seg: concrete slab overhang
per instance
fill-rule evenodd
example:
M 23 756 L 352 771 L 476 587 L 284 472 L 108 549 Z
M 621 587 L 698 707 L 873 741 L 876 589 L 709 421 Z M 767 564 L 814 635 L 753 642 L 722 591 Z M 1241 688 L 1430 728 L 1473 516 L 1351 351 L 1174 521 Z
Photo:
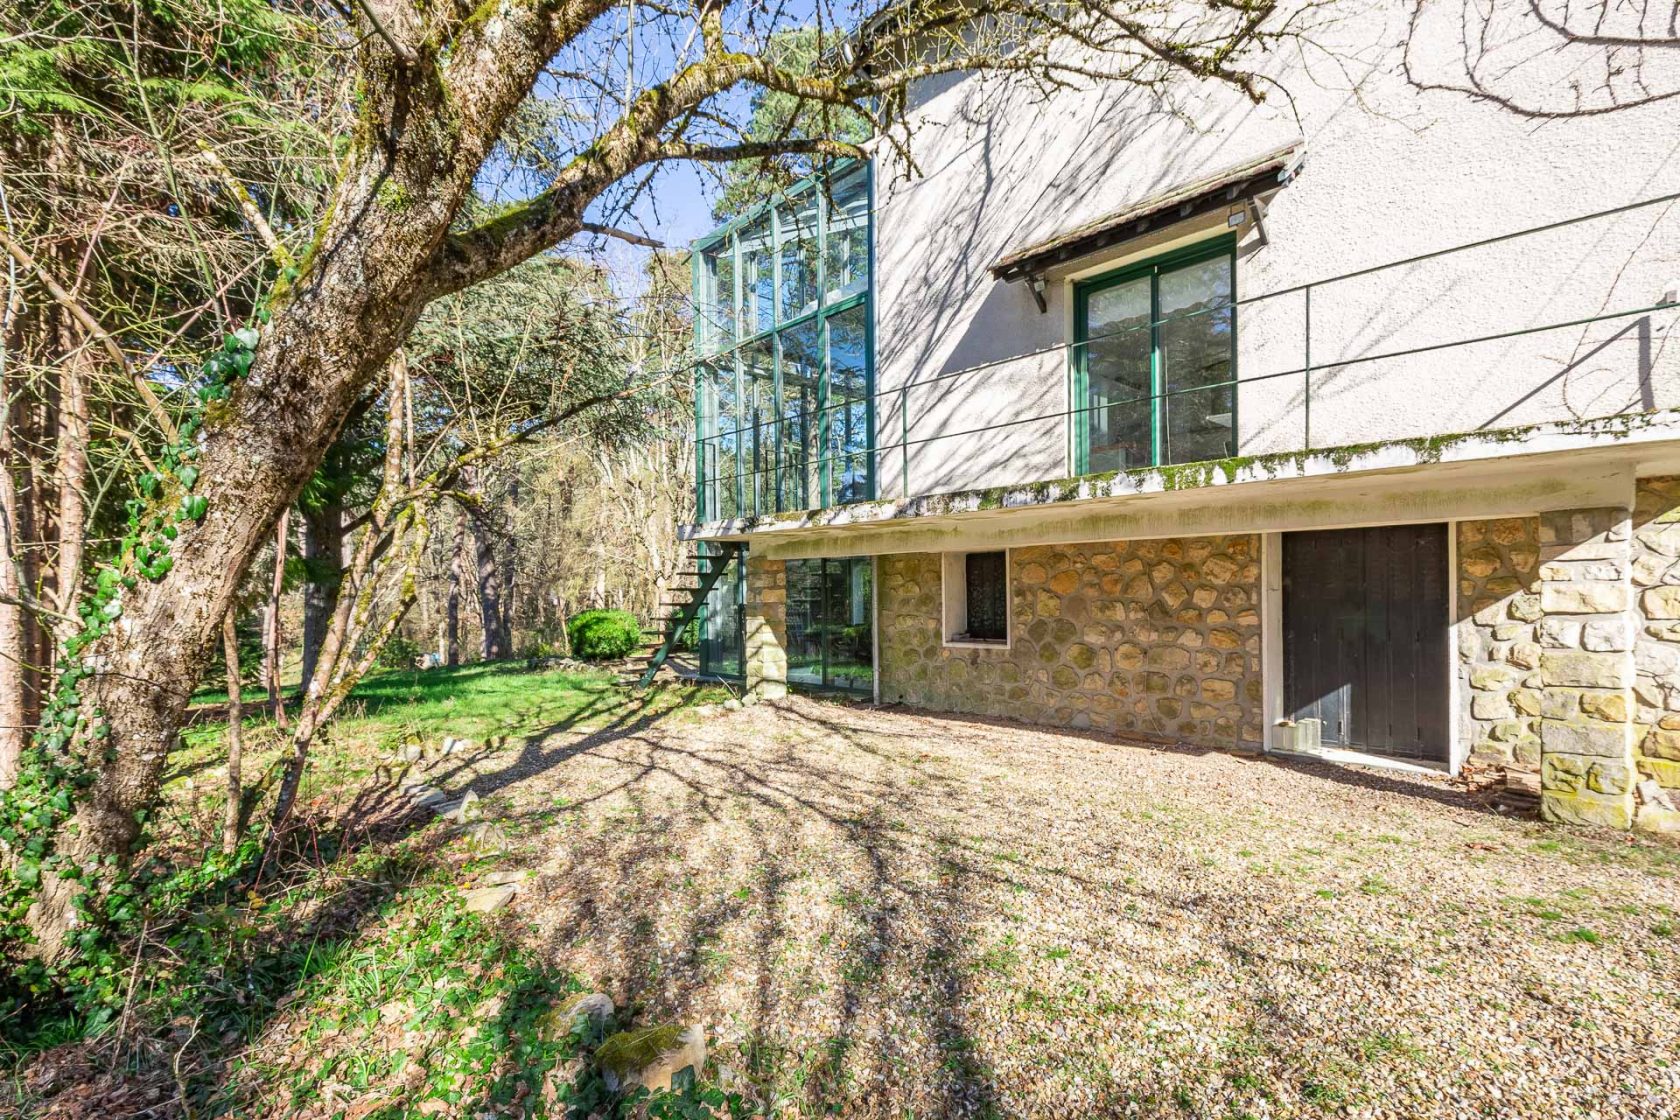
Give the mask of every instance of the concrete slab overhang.
M 1546 509 L 1631 506 L 1635 478 L 1680 473 L 1680 409 L 1600 419 L 1138 470 L 986 489 L 860 503 L 816 510 L 684 526 L 685 539 L 747 541 L 757 555 L 785 558 L 960 550 L 1172 536 L 1272 531 L 1531 514 Z

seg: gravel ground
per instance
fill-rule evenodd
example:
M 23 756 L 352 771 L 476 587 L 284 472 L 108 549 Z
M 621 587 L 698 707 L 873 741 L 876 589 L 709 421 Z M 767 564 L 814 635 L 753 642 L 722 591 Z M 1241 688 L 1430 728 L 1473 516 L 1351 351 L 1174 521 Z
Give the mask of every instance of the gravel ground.
M 537 875 L 502 916 L 556 963 L 593 980 L 648 1021 L 705 1022 L 721 1080 L 787 1116 L 1510 1116 L 1673 1117 L 1680 1112 L 1680 849 L 1668 842 L 1569 832 L 1488 812 L 1448 780 L 1247 758 L 923 713 L 796 699 L 732 713 L 624 721 L 585 735 L 560 730 L 452 776 L 455 789 L 472 783 Z

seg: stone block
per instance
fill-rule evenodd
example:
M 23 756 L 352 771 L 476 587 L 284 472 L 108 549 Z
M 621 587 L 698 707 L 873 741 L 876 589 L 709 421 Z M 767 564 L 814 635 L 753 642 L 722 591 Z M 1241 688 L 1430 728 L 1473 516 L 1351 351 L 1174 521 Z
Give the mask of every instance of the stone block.
M 1588 622 L 1582 627 L 1581 648 L 1593 652 L 1625 652 L 1633 647 L 1632 626 L 1626 620 L 1612 620 L 1597 620 Z
M 1586 755 L 1614 759 L 1627 759 L 1631 744 L 1631 728 L 1626 724 L 1613 724 L 1582 720 L 1570 721 L 1543 719 L 1540 733 L 1544 751 L 1547 755 L 1558 754 Z
M 1174 646 L 1172 647 L 1157 647 L 1148 651 L 1144 662 L 1152 668 L 1180 670 L 1189 667 L 1191 659 L 1189 651 Z
M 1486 534 L 1499 544 L 1511 545 L 1534 540 L 1538 532 L 1538 520 L 1527 518 L 1502 518 L 1486 523 Z
M 1648 589 L 1641 594 L 1641 607 L 1646 618 L 1662 620 L 1680 619 L 1680 586 L 1667 585 Z
M 661 1026 L 643 1028 L 611 1035 L 596 1049 L 594 1057 L 610 1090 L 622 1093 L 636 1087 L 644 1087 L 653 1092 L 672 1089 L 676 1078 L 685 1070 L 692 1070 L 692 1079 L 698 1079 L 705 1065 L 707 1050 L 704 1028 L 696 1024 L 684 1028 Z
M 1582 630 L 1582 622 L 1559 619 L 1547 618 L 1539 621 L 1536 626 L 1536 639 L 1540 645 L 1551 648 L 1579 648 Z
M 1468 760 L 1472 764 L 1488 766 L 1508 765 L 1513 759 L 1511 746 L 1507 743 L 1490 740 L 1483 740 L 1474 744 L 1469 751 Z
M 1539 691 L 1531 689 L 1518 689 L 1512 691 L 1508 696 L 1513 707 L 1520 715 L 1529 716 L 1538 716 L 1542 714 L 1542 695 Z
M 1548 685 L 1606 688 L 1626 688 L 1632 684 L 1633 667 L 1629 658 L 1614 654 L 1579 652 L 1546 652 L 1541 659 L 1542 680 Z
M 1583 690 L 1552 687 L 1538 690 L 1541 697 L 1541 713 L 1545 718 L 1565 721 L 1577 718 L 1580 710 L 1579 698 Z
M 1507 694 L 1483 692 L 1472 696 L 1471 711 L 1473 717 L 1480 720 L 1496 720 L 1508 718 L 1512 715 L 1512 706 Z
M 1500 570 L 1502 562 L 1499 550 L 1486 544 L 1463 551 L 1459 557 L 1460 570 L 1473 579 L 1482 580 Z
M 1634 561 L 1630 575 L 1632 582 L 1638 587 L 1649 587 L 1664 582 L 1664 578 L 1674 565 L 1674 560 L 1668 557 L 1651 554 L 1641 556 Z
M 1585 691 L 1580 694 L 1580 707 L 1582 714 L 1591 719 L 1617 724 L 1624 723 L 1629 719 L 1630 711 L 1629 694 L 1622 691 Z
M 1680 525 L 1666 524 L 1659 529 L 1648 528 L 1639 534 L 1640 544 L 1645 548 L 1662 556 L 1671 558 L 1680 557 Z
M 1473 689 L 1487 691 L 1508 688 L 1516 679 L 1509 671 L 1496 667 L 1484 666 L 1471 669 L 1469 683 Z
M 1201 686 L 1201 694 L 1209 700 L 1222 702 L 1233 700 L 1236 695 L 1236 682 L 1216 678 L 1202 681 Z
M 1501 720 L 1494 723 L 1489 731 L 1489 738 L 1502 743 L 1511 743 L 1523 738 L 1527 732 L 1527 726 L 1522 720 Z
M 1544 753 L 1541 769 L 1542 788 L 1548 791 L 1585 792 L 1609 795 L 1620 795 L 1631 791 L 1633 783 L 1632 772 L 1624 761 L 1564 754 Z
M 1641 757 L 1637 762 L 1638 771 L 1643 776 L 1654 780 L 1666 789 L 1680 789 L 1680 761 L 1660 758 Z
M 1546 613 L 1538 594 L 1524 593 L 1511 596 L 1506 612 L 1510 618 L 1526 622 L 1534 622 L 1540 620 Z
M 1659 728 L 1653 728 L 1645 734 L 1639 745 L 1640 752 L 1647 757 L 1670 760 L 1680 762 L 1680 731 Z
M 1632 797 L 1625 795 L 1601 795 L 1588 792 L 1577 792 L 1544 790 L 1541 801 L 1541 815 L 1546 820 L 1567 825 L 1624 829 L 1631 827 L 1633 819 Z
M 1641 831 L 1662 834 L 1680 834 L 1680 810 L 1667 809 L 1651 804 L 1644 804 L 1639 807 L 1634 827 Z
M 1636 646 L 1633 659 L 1634 668 L 1640 673 L 1648 675 L 1654 678 L 1663 678 L 1672 675 L 1680 675 L 1680 646 L 1661 642 L 1641 642 Z M 1661 681 L 1666 686 L 1671 682 Z
M 1629 588 L 1623 583 L 1548 583 L 1541 585 L 1540 604 L 1544 614 L 1598 614 L 1617 613 L 1627 609 L 1630 604 Z

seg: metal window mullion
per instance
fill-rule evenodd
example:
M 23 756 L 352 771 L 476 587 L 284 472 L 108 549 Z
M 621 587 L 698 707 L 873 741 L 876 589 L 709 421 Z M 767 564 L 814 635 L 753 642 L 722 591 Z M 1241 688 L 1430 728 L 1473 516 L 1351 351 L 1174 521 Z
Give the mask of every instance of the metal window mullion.
M 817 639 L 819 647 L 819 685 L 826 689 L 830 686 L 828 656 L 828 644 L 826 637 L 830 608 L 828 600 L 828 570 L 829 558 L 819 560 L 818 576 L 819 584 L 817 625 Z
M 1151 398 L 1150 405 L 1151 443 L 1151 463 L 1158 466 L 1163 462 L 1164 434 L 1164 412 L 1166 404 L 1164 389 L 1165 372 L 1160 350 L 1160 336 L 1159 285 L 1160 271 L 1158 267 L 1150 271 L 1150 340 L 1151 344 L 1150 365 Z
M 831 362 L 829 353 L 826 311 L 827 281 L 827 233 L 829 221 L 829 195 L 832 182 L 826 171 L 816 184 L 816 301 L 817 344 L 820 357 L 820 369 L 817 392 L 817 421 L 815 437 L 816 459 L 816 505 L 824 509 L 832 503 L 830 448 L 831 421 L 826 407 L 830 397 Z
M 874 500 L 878 495 L 879 464 L 876 453 L 875 408 L 876 375 L 875 358 L 875 302 L 873 295 L 876 272 L 876 259 L 874 233 L 875 185 L 872 159 L 863 163 L 865 183 L 865 227 L 866 282 L 863 292 L 865 386 L 866 470 L 865 499 Z M 873 584 L 870 595 L 875 596 Z
M 742 345 L 739 337 L 744 321 L 744 274 L 739 227 L 730 234 L 732 269 L 732 293 L 730 310 L 733 347 L 730 352 L 731 371 L 734 393 L 735 457 L 731 480 L 734 515 L 740 517 L 745 508 L 742 493 L 744 475 L 742 450 L 745 439 L 743 420 L 745 398 L 742 391 L 741 358 Z
M 1074 467 L 1076 475 L 1090 473 L 1089 450 L 1089 414 L 1088 409 L 1090 394 L 1088 363 L 1089 357 L 1089 332 L 1088 325 L 1089 289 L 1077 288 L 1075 294 L 1075 337 L 1069 401 L 1072 432 Z

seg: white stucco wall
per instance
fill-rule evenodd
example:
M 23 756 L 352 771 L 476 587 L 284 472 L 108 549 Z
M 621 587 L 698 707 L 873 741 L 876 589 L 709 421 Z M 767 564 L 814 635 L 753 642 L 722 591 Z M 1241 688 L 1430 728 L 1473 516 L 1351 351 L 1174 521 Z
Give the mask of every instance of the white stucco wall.
M 1310 445 L 1322 447 L 1585 418 L 1680 405 L 1680 348 L 1674 310 L 1373 361 L 1359 359 L 1650 305 L 1680 286 L 1680 207 L 1668 204 L 1339 282 L 1315 284 L 1351 272 L 1680 190 L 1680 131 L 1673 127 L 1675 101 L 1601 114 L 1548 118 L 1415 83 L 1465 83 L 1463 29 L 1480 27 L 1459 0 L 1450 0 L 1409 29 L 1405 5 L 1338 3 L 1309 50 L 1285 49 L 1264 63 L 1282 91 L 1256 107 L 1226 88 L 1181 85 L 1169 107 L 1122 85 L 1057 93 L 1048 103 L 1009 79 L 977 76 L 924 90 L 911 140 L 922 175 L 906 178 L 885 148 L 877 159 L 875 224 L 878 492 L 885 497 L 1063 477 L 1070 472 L 1066 419 L 1032 420 L 1069 409 L 1067 363 L 1073 279 L 1156 253 L 1162 244 L 1226 229 L 1220 214 L 1049 273 L 1048 312 L 1040 314 L 1025 285 L 993 282 L 987 270 L 1000 256 L 1298 140 L 1307 148 L 1303 173 L 1274 197 L 1266 219 L 1267 244 L 1245 223 L 1238 253 L 1239 455 L 1296 450 L 1309 440 L 1304 399 L 1304 284 L 1312 283 Z M 1529 49 L 1544 43 L 1521 11 L 1492 28 L 1494 92 L 1530 110 L 1565 107 L 1594 71 L 1586 54 Z M 1648 90 L 1680 89 L 1680 58 L 1646 60 Z M 983 426 L 1025 420 L 990 433 L 951 435 Z

